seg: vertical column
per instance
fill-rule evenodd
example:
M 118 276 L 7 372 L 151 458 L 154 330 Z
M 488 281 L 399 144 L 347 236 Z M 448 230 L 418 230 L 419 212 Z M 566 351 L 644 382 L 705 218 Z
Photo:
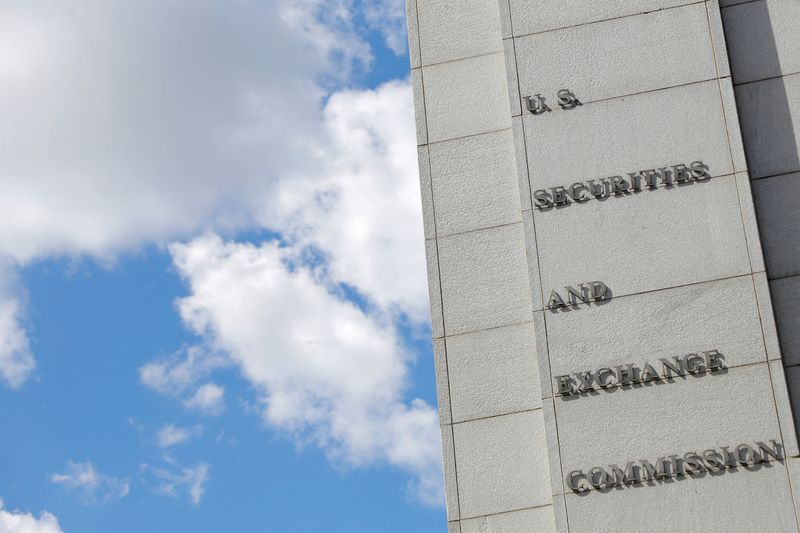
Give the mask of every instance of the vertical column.
M 800 412 L 800 262 L 800 2 L 783 0 L 760 0 L 747 2 L 728 0 L 721 3 L 736 96 L 758 220 L 764 245 L 767 278 L 771 291 L 780 340 L 795 416 Z M 790 459 L 795 498 L 800 492 L 800 460 Z M 776 380 L 782 370 L 776 365 L 773 369 Z M 768 283 L 762 274 L 760 281 L 764 286 Z M 778 346 L 773 344 L 772 349 L 778 353 Z M 768 327 L 773 328 L 775 324 L 768 322 Z
M 409 0 L 407 4 L 418 135 L 420 170 L 442 436 L 444 452 L 449 531 L 465 533 L 483 531 L 549 531 L 554 529 L 543 413 L 535 351 L 531 301 L 503 45 L 497 0 Z
M 797 456 L 797 443 L 772 322 L 772 315 L 717 1 L 641 0 L 618 2 L 500 0 L 506 39 L 504 49 L 510 86 L 518 168 L 528 176 L 521 199 L 533 307 L 552 482 L 559 531 L 593 531 L 602 523 L 619 530 L 712 531 L 797 531 L 787 465 L 783 460 L 717 469 L 713 460 L 689 472 L 693 453 L 720 454 L 741 444 L 776 443 L 787 456 Z M 661 465 L 648 477 L 644 463 Z

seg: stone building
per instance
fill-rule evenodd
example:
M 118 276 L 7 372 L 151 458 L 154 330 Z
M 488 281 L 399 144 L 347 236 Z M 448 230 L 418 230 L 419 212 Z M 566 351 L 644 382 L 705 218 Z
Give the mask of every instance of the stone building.
M 800 397 L 800 0 L 408 0 L 408 21 L 433 332 L 450 532 L 609 531 L 798 531 L 795 495 L 800 493 L 800 460 L 792 406 Z

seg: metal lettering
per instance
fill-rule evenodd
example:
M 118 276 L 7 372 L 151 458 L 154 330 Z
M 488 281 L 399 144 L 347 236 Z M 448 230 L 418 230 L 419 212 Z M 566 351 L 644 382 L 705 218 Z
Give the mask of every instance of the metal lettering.
M 527 96 L 523 98 L 526 108 L 531 114 L 538 115 L 552 110 L 549 107 L 545 102 L 545 98 L 541 96 L 538 92 L 534 97 Z
M 672 377 L 673 373 L 679 376 L 685 376 L 685 369 L 683 360 L 678 356 L 676 356 L 672 359 L 676 360 L 673 362 L 669 361 L 669 359 L 661 358 L 660 360 L 663 366 L 663 371 L 664 377 L 668 378 Z
M 566 89 L 562 89 L 557 92 L 557 97 L 559 101 L 559 106 L 563 109 L 567 110 L 569 109 L 573 109 L 578 106 L 583 105 L 574 94 L 570 90 Z

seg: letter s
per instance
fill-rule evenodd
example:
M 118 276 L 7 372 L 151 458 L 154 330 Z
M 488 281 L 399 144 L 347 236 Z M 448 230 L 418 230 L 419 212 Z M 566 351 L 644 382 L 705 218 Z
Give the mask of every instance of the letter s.
M 691 171 L 694 179 L 700 181 L 711 178 L 709 171 L 709 166 L 705 164 L 701 161 L 695 161 L 690 164 Z
M 552 207 L 553 205 L 552 200 L 551 202 L 550 195 L 544 190 L 536 190 L 533 195 L 534 199 L 538 202 L 538 207 L 543 208 Z

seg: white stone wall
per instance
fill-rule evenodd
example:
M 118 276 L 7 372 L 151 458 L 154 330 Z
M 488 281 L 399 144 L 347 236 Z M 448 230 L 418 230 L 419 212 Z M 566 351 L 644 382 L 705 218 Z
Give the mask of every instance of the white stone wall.
M 763 89 L 741 92 L 756 82 L 737 82 L 735 101 L 720 7 L 716 1 L 656 0 L 407 0 L 420 170 L 450 532 L 612 531 L 798 531 L 788 460 L 753 469 L 578 495 L 565 486 L 564 476 L 572 470 L 773 439 L 783 442 L 787 456 L 799 456 L 770 295 L 771 285 L 780 317 L 800 310 L 800 281 L 777 294 L 776 284 L 800 273 L 800 247 L 781 244 L 796 238 L 781 229 L 788 219 L 800 226 L 792 196 L 800 201 L 799 173 L 778 191 L 759 185 L 800 170 L 774 143 L 792 144 L 757 133 L 771 127 L 751 117 L 744 99 L 774 115 L 775 73 L 749 54 L 746 35 L 738 45 L 731 36 L 731 14 L 765 0 L 723 8 L 734 70 L 770 78 Z M 568 397 L 559 396 L 555 376 L 713 349 L 724 353 L 727 372 Z M 691 185 L 665 187 L 543 210 L 534 206 L 532 191 L 699 160 L 709 165 L 711 178 Z M 600 279 L 614 291 L 611 300 L 554 311 L 544 308 L 552 290 Z M 800 17 L 795 16 L 785 42 L 776 45 L 781 65 L 800 64 Z M 771 282 L 767 279 L 749 177 L 758 198 L 785 213 L 773 222 L 759 211 Z M 792 331 L 782 338 L 786 358 L 800 365 L 800 336 Z M 538 115 L 526 111 L 524 96 L 544 95 L 553 111 Z M 556 91 L 572 90 L 583 104 L 568 111 L 557 107 Z M 747 128 L 764 149 L 779 152 L 778 156 L 754 155 Z M 779 282 L 773 273 L 773 260 L 787 269 Z M 737 110 L 738 101 L 747 147 L 747 166 Z M 800 103 L 779 118 L 800 117 Z M 743 14 L 739 24 L 747 31 L 750 14 Z M 776 4 L 790 3 L 800 11 L 797 0 L 774 0 Z M 800 101 L 800 80 L 793 100 Z
M 727 40 L 734 88 L 741 121 L 742 133 L 766 262 L 766 271 L 771 291 L 785 369 L 796 420 L 800 407 L 800 2 L 793 0 L 770 0 L 742 1 L 729 0 L 721 2 L 724 27 Z M 796 493 L 800 490 L 800 460 L 789 460 Z

